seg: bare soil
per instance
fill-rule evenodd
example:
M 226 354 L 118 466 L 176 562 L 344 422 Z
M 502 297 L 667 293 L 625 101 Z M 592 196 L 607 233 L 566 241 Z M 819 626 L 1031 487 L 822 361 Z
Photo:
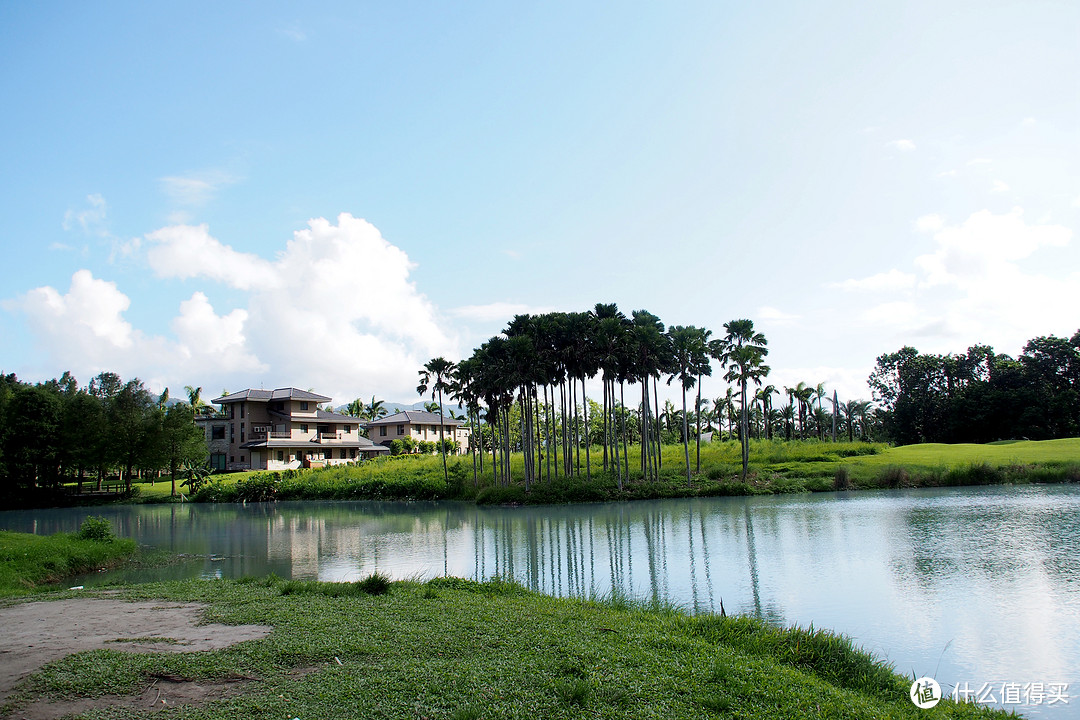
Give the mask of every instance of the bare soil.
M 269 626 L 249 625 L 200 624 L 206 606 L 196 603 L 154 602 L 126 602 L 118 599 L 75 598 L 49 602 L 31 602 L 0 608 L 0 703 L 21 680 L 45 664 L 75 652 L 104 648 L 130 652 L 185 652 L 223 648 L 242 641 L 264 638 L 273 629 Z M 246 678 L 238 678 L 215 682 L 190 682 L 180 678 L 158 678 L 141 695 L 127 698 L 99 698 L 58 702 L 40 701 L 16 711 L 13 717 L 43 720 L 107 705 L 119 705 L 163 708 L 180 703 L 199 703 L 233 694 Z

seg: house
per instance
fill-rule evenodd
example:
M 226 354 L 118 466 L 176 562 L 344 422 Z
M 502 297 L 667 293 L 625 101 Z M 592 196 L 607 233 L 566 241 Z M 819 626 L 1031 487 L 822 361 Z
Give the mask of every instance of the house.
M 389 452 L 387 448 L 377 445 L 360 434 L 361 421 L 357 418 L 319 409 L 319 404 L 330 402 L 331 398 L 295 388 L 281 388 L 273 390 L 246 390 L 226 395 L 212 401 L 223 408 L 221 414 L 228 426 L 228 470 L 280 470 L 303 467 L 316 467 L 351 462 Z
M 195 423 L 203 430 L 209 452 L 209 466 L 212 471 L 226 471 L 229 452 L 228 429 L 230 421 L 215 414 L 201 413 L 195 416 Z
M 388 447 L 393 440 L 410 436 L 416 441 L 431 441 L 438 442 L 440 438 L 440 416 L 436 413 L 420 411 L 402 411 L 367 423 L 369 437 L 375 442 Z M 469 442 L 469 431 L 463 427 L 461 421 L 445 417 L 441 420 L 445 439 L 459 442 L 457 453 L 461 454 L 467 451 Z

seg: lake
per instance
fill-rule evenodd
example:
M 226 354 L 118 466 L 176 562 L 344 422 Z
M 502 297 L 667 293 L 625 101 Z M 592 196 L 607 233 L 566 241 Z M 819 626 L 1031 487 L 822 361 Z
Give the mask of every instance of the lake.
M 841 493 L 745 498 L 716 498 L 509 508 L 450 503 L 365 502 L 226 505 L 154 505 L 1 512 L 0 528 L 41 534 L 75 530 L 87 514 L 104 514 L 121 534 L 144 544 L 198 557 L 176 566 L 130 573 L 107 573 L 79 580 L 85 585 L 186 577 L 236 577 L 274 572 L 281 577 L 342 581 L 359 579 L 377 570 L 396 579 L 450 575 L 480 579 L 502 574 L 546 594 L 581 597 L 621 592 L 646 600 L 673 602 L 692 610 L 752 614 L 774 622 L 833 629 L 894 664 L 899 673 L 934 676 L 948 693 L 956 686 L 1032 717 L 1065 718 L 1080 714 L 1080 486 L 1055 485 Z

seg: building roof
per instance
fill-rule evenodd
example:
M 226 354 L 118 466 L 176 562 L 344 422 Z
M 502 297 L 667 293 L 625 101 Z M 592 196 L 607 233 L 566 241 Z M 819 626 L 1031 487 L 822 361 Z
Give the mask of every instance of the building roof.
M 245 400 L 264 402 L 289 399 L 313 401 L 318 403 L 331 401 L 330 397 L 323 396 L 312 392 L 290 387 L 271 390 L 261 390 L 249 389 L 229 394 L 211 401 L 215 404 L 220 404 Z
M 441 422 L 438 414 L 424 411 L 400 411 L 400 412 L 375 420 L 367 422 L 368 427 L 381 425 L 402 424 L 422 424 L 437 425 Z M 446 416 L 442 421 L 444 425 L 462 425 L 461 421 Z
M 368 438 L 361 436 L 353 439 L 322 444 L 318 443 L 313 440 L 302 440 L 282 438 L 276 438 L 251 440 L 240 445 L 240 449 L 251 449 L 294 448 L 305 450 L 312 450 L 318 448 L 329 449 L 346 448 L 356 448 L 363 451 L 389 452 L 389 448 L 373 442 Z

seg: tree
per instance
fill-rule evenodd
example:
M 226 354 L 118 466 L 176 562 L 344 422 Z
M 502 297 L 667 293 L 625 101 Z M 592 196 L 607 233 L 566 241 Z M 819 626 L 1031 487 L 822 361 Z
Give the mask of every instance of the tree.
M 722 364 L 728 369 L 724 380 L 739 383 L 741 399 L 741 425 L 740 438 L 742 445 L 742 479 L 745 480 L 748 470 L 748 402 L 747 391 L 748 383 L 752 381 L 759 385 L 763 377 L 767 376 L 770 370 L 763 362 L 764 358 L 768 353 L 766 337 L 761 333 L 755 331 L 751 320 L 741 319 L 725 323 L 724 327 L 727 332 L 723 340 Z
M 440 422 L 440 446 L 444 471 L 444 479 L 448 484 L 448 473 L 444 438 L 444 418 L 442 410 L 442 395 L 444 391 L 449 392 L 453 390 L 452 381 L 455 364 L 442 357 L 437 357 L 428 361 L 423 370 L 419 371 L 420 382 L 416 391 L 422 396 L 426 394 L 430 387 L 432 394 L 432 399 L 438 398 Z
M 699 377 L 709 368 L 708 332 L 694 326 L 674 326 L 669 329 L 668 334 L 672 360 L 672 372 L 667 382 L 669 386 L 674 379 L 679 379 L 682 392 L 682 414 L 681 419 L 687 482 L 691 483 L 691 476 L 688 445 L 688 425 L 686 392 L 697 384 Z
M 171 493 L 175 498 L 177 472 L 182 466 L 196 464 L 205 464 L 208 452 L 204 434 L 194 422 L 194 410 L 185 404 L 175 404 L 167 409 L 161 417 L 161 430 L 159 436 L 159 449 L 162 459 L 169 470 L 171 482 Z

